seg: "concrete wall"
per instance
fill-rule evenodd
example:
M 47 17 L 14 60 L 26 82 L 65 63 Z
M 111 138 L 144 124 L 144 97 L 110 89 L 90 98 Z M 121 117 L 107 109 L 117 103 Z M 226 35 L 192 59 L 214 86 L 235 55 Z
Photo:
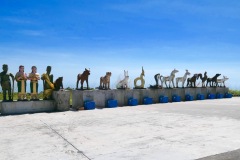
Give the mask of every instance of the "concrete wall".
M 63 111 L 68 111 L 70 108 L 70 91 L 54 91 L 53 94 L 53 99 L 55 100 L 49 100 L 29 101 L 24 101 L 4 102 L 0 102 L 0 111 L 2 115 L 18 114 L 33 113 L 44 112 Z
M 51 112 L 55 111 L 55 102 L 52 100 L 46 100 L 42 101 L 22 101 L 6 102 L 2 102 L 0 103 L 1 113 L 3 115 L 20 114 L 30 113 L 47 112 Z
M 169 102 L 172 102 L 172 96 L 176 94 L 181 97 L 181 101 L 185 101 L 185 95 L 188 94 L 192 95 L 196 101 L 197 94 L 204 94 L 206 99 L 208 93 L 217 94 L 215 93 L 220 93 L 224 94 L 224 93 L 228 92 L 229 88 L 212 88 L 208 87 L 206 88 L 184 88 L 162 89 L 138 89 L 120 90 L 116 89 L 112 90 L 74 90 L 72 94 L 72 107 L 76 109 L 78 109 L 84 105 L 84 101 L 90 100 L 95 101 L 97 109 L 98 108 L 104 108 L 106 105 L 106 101 L 109 99 L 116 99 L 118 102 L 118 106 L 127 106 L 128 104 L 128 100 L 129 98 L 133 98 L 138 99 L 138 101 L 139 105 L 143 104 L 143 99 L 144 97 L 148 97 L 153 98 L 153 103 L 159 103 L 159 97 L 162 96 L 168 96 L 169 98 Z

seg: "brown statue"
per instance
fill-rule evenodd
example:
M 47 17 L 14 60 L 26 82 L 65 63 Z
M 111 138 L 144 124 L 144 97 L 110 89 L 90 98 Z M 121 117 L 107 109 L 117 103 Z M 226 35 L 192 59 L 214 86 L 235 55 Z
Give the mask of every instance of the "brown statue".
M 76 89 L 78 89 L 79 80 L 81 84 L 81 89 L 83 89 L 83 84 L 85 80 L 87 84 L 87 89 L 89 89 L 88 81 L 88 77 L 90 74 L 90 68 L 89 70 L 85 68 L 85 70 L 82 74 L 78 74 L 77 77 Z
M 24 73 L 24 67 L 25 66 L 21 65 L 19 67 L 19 72 L 16 73 L 15 78 L 17 82 L 18 90 L 18 100 L 27 100 L 26 95 L 26 84 L 27 78 L 28 78 L 26 73 Z
M 44 100 L 48 100 L 52 99 L 52 93 L 54 88 L 53 79 L 53 75 L 49 73 L 51 73 L 51 66 L 47 66 L 46 73 L 42 74 L 41 78 L 43 81 L 44 92 L 43 93 L 43 98 Z
M 110 82 L 111 72 L 106 72 L 106 75 L 105 76 L 100 78 L 100 84 L 99 89 L 110 89 Z
M 0 74 L 0 81 L 3 93 L 3 102 L 6 102 L 7 100 L 6 96 L 6 92 L 8 92 L 8 101 L 13 101 L 13 97 L 14 83 L 14 78 L 13 74 L 9 73 L 8 72 L 8 66 L 7 64 L 3 64 L 2 68 L 3 70 Z M 10 76 L 12 79 L 12 83 L 13 87 L 11 92 L 11 83 Z

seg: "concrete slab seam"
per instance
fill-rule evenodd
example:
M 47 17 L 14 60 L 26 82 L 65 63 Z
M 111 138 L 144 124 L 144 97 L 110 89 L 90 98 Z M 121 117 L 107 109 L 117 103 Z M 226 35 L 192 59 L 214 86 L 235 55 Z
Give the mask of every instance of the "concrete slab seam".
M 83 153 L 83 151 L 81 151 L 70 142 L 59 133 L 46 123 L 41 120 L 40 119 L 41 122 L 55 133 L 59 136 L 65 141 L 78 151 L 78 153 L 80 153 L 89 160 L 91 160 L 88 156 Z

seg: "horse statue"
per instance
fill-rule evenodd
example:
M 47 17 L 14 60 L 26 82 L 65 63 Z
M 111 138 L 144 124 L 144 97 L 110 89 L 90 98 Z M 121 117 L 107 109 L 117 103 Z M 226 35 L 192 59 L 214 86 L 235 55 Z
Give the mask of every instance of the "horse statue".
M 85 71 L 81 74 L 78 74 L 77 77 L 76 89 L 78 89 L 78 85 L 80 80 L 81 86 L 82 91 L 83 89 L 83 84 L 85 80 L 87 84 L 87 89 L 89 89 L 88 81 L 88 77 L 90 74 L 90 69 L 86 69 L 85 67 Z
M 171 72 L 170 76 L 165 76 L 167 77 L 161 76 L 160 77 L 160 78 L 162 86 L 163 86 L 163 82 L 165 82 L 165 83 L 166 87 L 170 88 L 170 85 L 171 81 L 174 89 L 175 87 L 174 82 L 175 74 L 180 71 L 177 70 L 175 69 Z M 168 87 L 166 82 L 169 81 L 169 85 Z
M 144 78 L 143 77 L 145 76 L 143 66 L 142 69 L 142 73 L 139 75 L 141 76 L 134 79 L 134 84 L 135 88 L 144 88 L 145 82 Z M 137 85 L 137 81 L 140 80 L 141 82 L 141 84 L 139 85 Z
M 106 75 L 104 77 L 100 77 L 100 84 L 99 89 L 110 89 L 110 82 L 111 72 L 106 72 Z
M 195 89 L 196 85 L 196 81 L 198 78 L 202 76 L 202 74 L 194 74 L 193 77 L 187 79 L 187 87 L 194 87 Z
M 202 81 L 202 87 L 206 87 L 205 83 L 208 77 L 207 76 L 207 72 L 205 70 L 204 77 L 202 77 L 202 74 L 200 78 Z
M 122 80 L 118 83 L 116 88 L 121 89 L 127 89 L 128 87 L 128 79 L 129 81 L 128 71 L 125 71 L 124 69 L 124 79 Z
M 189 73 L 187 69 L 183 77 L 177 77 L 176 80 L 176 86 L 178 89 L 178 82 L 182 82 L 182 88 L 184 88 L 184 84 L 186 80 L 188 75 L 190 75 L 190 71 Z
M 222 74 L 217 73 L 214 77 L 210 78 L 207 78 L 207 83 L 206 85 L 207 87 L 209 82 L 210 86 L 211 87 L 217 87 L 218 86 L 217 77 L 218 77 Z
M 63 85 L 62 80 L 63 82 L 63 77 L 58 77 L 53 83 L 55 92 L 56 91 L 60 91 L 58 90 L 63 89 Z
M 219 84 L 219 87 L 222 87 L 222 83 L 224 88 L 225 86 L 226 88 L 225 84 L 225 80 L 226 82 L 229 78 L 227 76 L 223 76 L 223 78 L 221 79 L 217 79 L 217 83 L 220 84 L 221 84 L 221 86 Z

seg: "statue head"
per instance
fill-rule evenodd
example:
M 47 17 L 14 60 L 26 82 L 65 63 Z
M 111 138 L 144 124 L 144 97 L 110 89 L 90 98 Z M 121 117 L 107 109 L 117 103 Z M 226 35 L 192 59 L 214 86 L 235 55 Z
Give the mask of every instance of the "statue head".
M 19 67 L 19 72 L 24 72 L 24 67 L 25 66 L 21 65 Z
M 89 69 L 85 68 L 85 73 L 88 75 L 90 75 L 90 67 Z
M 46 70 L 49 75 L 51 72 L 51 66 L 47 66 L 47 69 Z
M 3 64 L 2 68 L 4 72 L 7 72 L 8 70 L 8 65 L 7 64 Z
M 32 73 L 36 73 L 37 71 L 37 67 L 36 66 L 32 66 L 31 69 L 32 69 Z
M 143 68 L 142 66 L 142 71 L 141 75 L 145 76 L 145 73 Z

